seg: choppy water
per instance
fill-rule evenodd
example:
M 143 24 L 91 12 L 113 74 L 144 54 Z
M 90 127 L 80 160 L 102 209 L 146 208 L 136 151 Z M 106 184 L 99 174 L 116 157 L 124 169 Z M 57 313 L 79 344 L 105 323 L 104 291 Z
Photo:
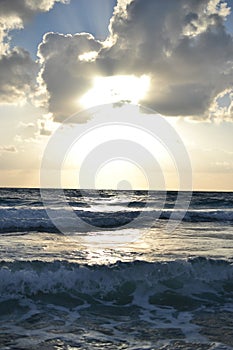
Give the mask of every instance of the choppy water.
M 77 226 L 70 220 L 66 233 L 60 233 L 51 220 L 42 203 L 39 190 L 31 189 L 1 189 L 0 214 L 0 349 L 135 349 L 233 349 L 233 193 L 194 192 L 188 213 L 183 213 L 183 207 L 173 209 L 178 193 L 168 192 L 163 210 L 160 205 L 163 197 L 162 192 L 122 191 L 87 191 L 83 193 L 73 190 L 65 191 L 66 199 L 75 214 L 84 223 Z M 66 215 L 57 191 L 48 189 L 50 212 L 64 222 Z M 175 229 L 168 231 L 168 221 L 176 223 L 183 216 L 182 220 Z

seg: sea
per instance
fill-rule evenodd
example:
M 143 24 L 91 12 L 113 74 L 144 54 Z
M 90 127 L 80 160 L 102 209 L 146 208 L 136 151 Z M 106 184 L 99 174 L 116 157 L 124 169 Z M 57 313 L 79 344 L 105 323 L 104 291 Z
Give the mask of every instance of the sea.
M 154 349 L 169 350 L 233 350 L 233 192 L 203 192 L 183 193 L 192 200 L 186 209 L 176 205 L 178 196 L 177 192 L 107 190 L 63 190 L 47 189 L 47 201 L 39 189 L 1 188 L 0 193 L 0 349 L 70 350 L 109 349 L 150 350 Z

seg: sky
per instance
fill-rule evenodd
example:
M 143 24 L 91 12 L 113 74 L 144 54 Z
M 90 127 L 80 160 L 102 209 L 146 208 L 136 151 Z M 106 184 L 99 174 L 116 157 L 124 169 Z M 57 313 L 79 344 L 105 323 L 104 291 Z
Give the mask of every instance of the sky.
M 50 153 L 51 140 L 55 140 L 56 148 L 49 162 L 51 175 L 56 157 L 63 152 L 63 144 L 67 149 L 59 169 L 63 187 L 78 187 L 119 188 L 123 187 L 147 189 L 151 175 L 158 179 L 157 186 L 163 189 L 161 182 L 163 176 L 165 189 L 178 189 L 182 184 L 181 163 L 182 151 L 175 154 L 178 141 L 189 155 L 194 190 L 233 191 L 233 0 L 113 0 L 10 0 L 0 0 L 0 187 L 42 187 L 40 177 L 43 161 Z M 124 139 L 125 150 L 115 144 L 120 152 L 110 153 L 112 141 Z M 69 144 L 63 141 L 71 136 L 71 128 L 76 134 L 75 142 Z M 125 156 L 131 149 L 139 156 L 130 160 Z M 119 127 L 107 129 L 103 124 L 116 122 Z M 163 130 L 158 126 L 160 115 L 166 123 Z M 84 184 L 78 181 L 84 168 Z M 127 105 L 144 106 L 128 110 Z M 139 149 L 143 149 L 149 156 L 140 155 Z M 48 185 L 55 186 L 52 174 Z M 154 143 L 149 144 L 150 135 L 154 136 Z M 131 123 L 131 128 L 126 128 L 126 122 Z M 103 105 L 97 112 L 95 106 Z

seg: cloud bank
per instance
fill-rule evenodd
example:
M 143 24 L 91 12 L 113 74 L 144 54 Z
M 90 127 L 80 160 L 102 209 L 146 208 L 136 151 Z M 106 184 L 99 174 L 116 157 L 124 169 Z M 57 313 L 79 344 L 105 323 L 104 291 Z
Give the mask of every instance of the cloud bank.
M 81 33 L 73 35 L 67 35 L 55 33 L 47 33 L 38 48 L 38 52 L 40 72 L 38 76 L 39 91 L 43 92 L 48 112 L 53 113 L 55 120 L 60 122 L 80 109 L 79 100 L 92 86 L 93 80 L 95 76 L 107 77 L 117 75 L 133 75 L 138 76 L 147 75 L 151 80 L 150 88 L 144 99 L 139 102 L 165 115 L 186 116 L 202 119 L 207 118 L 220 113 L 217 97 L 227 91 L 232 96 L 231 92 L 233 87 L 233 37 L 226 31 L 225 22 L 230 10 L 227 1 L 215 0 L 168 0 L 164 1 L 156 0 L 119 0 L 109 25 L 109 36 L 105 42 L 100 42 L 89 33 Z M 33 89 L 36 65 L 22 48 L 8 52 L 2 39 L 2 50 L 6 52 L 0 57 L 0 69 L 2 64 L 7 68 L 1 82 L 0 100 L 6 102 L 10 95 L 15 99 L 23 97 L 28 89 Z M 1 18 L 8 19 L 8 30 L 21 25 L 37 13 L 50 10 L 54 6 L 55 0 L 39 1 L 27 0 L 6 1 L 0 0 L 0 8 Z M 2 32 L 6 31 L 4 22 L 0 20 Z M 230 108 L 227 118 L 232 118 L 232 108 Z
M 75 112 L 79 106 L 73 104 L 90 88 L 93 76 L 134 75 L 139 76 L 147 74 L 151 79 L 151 87 L 145 99 L 141 103 L 165 115 L 192 116 L 202 118 L 209 116 L 209 110 L 216 96 L 226 89 L 232 88 L 233 76 L 233 38 L 225 29 L 225 20 L 230 11 L 226 2 L 214 0 L 200 0 L 190 1 L 182 0 L 162 2 L 158 0 L 133 0 L 131 1 L 120 1 L 116 7 L 110 25 L 110 35 L 105 43 L 100 43 L 88 34 L 82 34 L 71 36 L 67 36 L 51 33 L 46 35 L 39 49 L 42 65 L 42 76 L 47 88 L 49 96 L 49 110 L 60 120 Z M 87 62 L 80 59 L 80 54 L 95 51 L 95 58 Z

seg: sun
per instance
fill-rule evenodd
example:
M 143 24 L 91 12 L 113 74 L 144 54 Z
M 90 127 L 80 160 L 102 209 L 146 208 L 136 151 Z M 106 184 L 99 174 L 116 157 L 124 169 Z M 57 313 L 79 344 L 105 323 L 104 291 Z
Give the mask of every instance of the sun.
M 177 172 L 176 165 L 169 151 L 157 135 L 150 132 L 153 128 L 154 119 L 160 117 L 157 115 L 153 115 L 144 114 L 140 106 L 130 104 L 114 105 L 110 104 L 99 107 L 90 110 L 90 115 L 94 117 L 86 123 L 63 126 L 62 133 L 65 133 L 65 138 L 70 140 L 70 135 L 74 135 L 75 137 L 64 158 L 61 168 L 61 180 L 62 188 L 121 189 L 142 189 L 146 190 L 151 189 L 159 189 L 163 190 L 169 187 L 174 188 L 179 185 L 179 177 Z M 143 120 L 143 126 L 139 123 Z M 58 142 L 62 145 L 62 139 Z
M 99 77 L 94 78 L 93 83 L 93 87 L 78 101 L 84 108 L 88 108 L 99 105 L 111 103 L 115 103 L 121 101 L 128 101 L 133 104 L 138 104 L 140 100 L 144 97 L 149 89 L 150 85 L 150 79 L 148 76 L 144 75 L 137 77 L 133 75 L 117 75 L 119 76 Z
M 129 190 L 134 189 L 132 190 L 144 189 L 148 190 L 149 186 L 147 178 L 145 173 L 141 167 L 127 159 L 113 159 L 108 162 L 104 163 L 98 170 L 95 177 L 95 189 L 112 189 L 116 190 L 118 189 L 125 190 Z

